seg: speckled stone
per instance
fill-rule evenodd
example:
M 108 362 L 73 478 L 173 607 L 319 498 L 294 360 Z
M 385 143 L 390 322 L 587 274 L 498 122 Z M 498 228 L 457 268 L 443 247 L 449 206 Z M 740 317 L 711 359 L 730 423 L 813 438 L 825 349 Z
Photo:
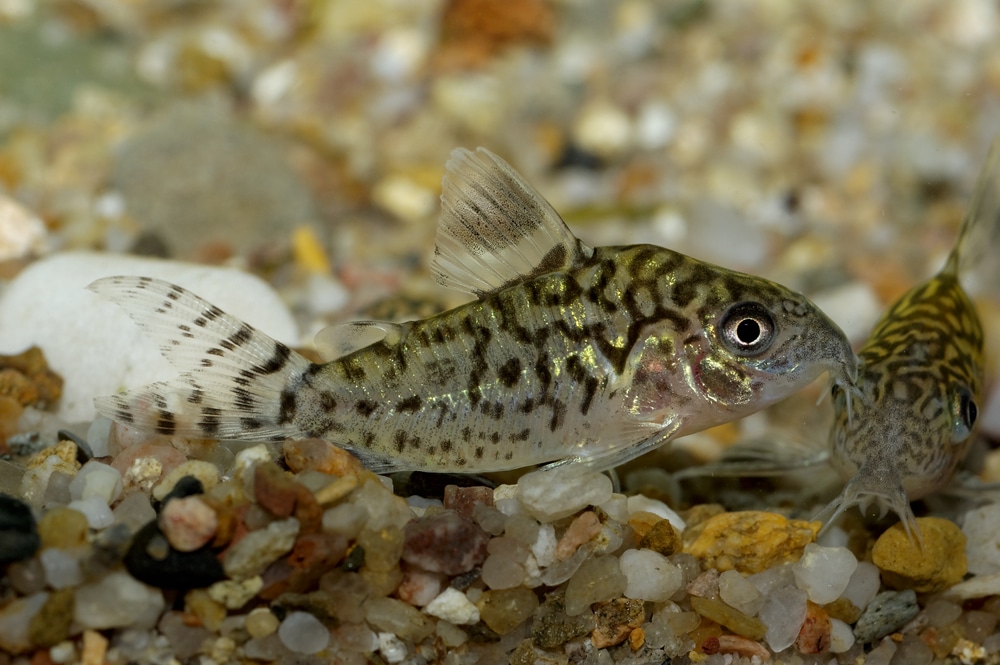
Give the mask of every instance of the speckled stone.
M 638 547 L 650 549 L 664 556 L 669 556 L 682 549 L 681 535 L 668 519 L 661 519 L 653 524 L 640 539 Z
M 911 589 L 904 591 L 888 591 L 878 594 L 866 608 L 855 625 L 854 634 L 857 641 L 866 644 L 873 642 L 898 630 L 917 615 L 919 611 L 915 592 Z
M 598 607 L 594 614 L 596 625 L 591 635 L 591 642 L 595 648 L 607 648 L 624 642 L 629 636 L 632 631 L 642 626 L 645 618 L 644 605 L 643 601 L 625 598 L 618 598 L 603 604 Z
M 594 617 L 590 613 L 571 617 L 566 614 L 565 606 L 564 591 L 558 590 L 549 594 L 544 601 L 534 613 L 531 631 L 531 637 L 535 644 L 544 649 L 555 649 L 579 636 L 584 635 L 592 631 L 594 627 Z
M 55 591 L 49 595 L 45 603 L 37 614 L 33 616 L 29 623 L 29 638 L 33 644 L 43 647 L 50 647 L 64 640 L 69 636 L 74 613 L 75 595 L 74 589 L 67 588 Z
M 821 526 L 820 522 L 808 522 L 797 520 L 789 520 L 778 514 L 759 511 L 722 513 L 684 531 L 684 551 L 699 559 L 704 567 L 717 569 L 721 572 L 734 569 L 745 574 L 758 573 L 781 563 L 798 560 L 807 544 L 814 541 Z
M 829 615 L 823 607 L 807 600 L 807 610 L 806 617 L 795 643 L 796 648 L 803 654 L 816 654 L 825 653 L 830 651 L 832 622 Z
M 923 517 L 916 520 L 924 541 L 922 547 L 908 537 L 901 523 L 896 524 L 885 531 L 876 542 L 872 551 L 872 561 L 881 570 L 884 583 L 898 589 L 911 589 L 921 593 L 942 591 L 961 581 L 967 571 L 967 563 L 965 551 L 966 537 L 954 523 L 943 518 Z
M 415 520 L 405 526 L 402 559 L 408 563 L 430 572 L 436 572 L 451 575 L 457 575 L 470 571 L 485 560 L 490 536 L 477 525 L 461 517 L 454 511 L 446 510 L 432 516 Z

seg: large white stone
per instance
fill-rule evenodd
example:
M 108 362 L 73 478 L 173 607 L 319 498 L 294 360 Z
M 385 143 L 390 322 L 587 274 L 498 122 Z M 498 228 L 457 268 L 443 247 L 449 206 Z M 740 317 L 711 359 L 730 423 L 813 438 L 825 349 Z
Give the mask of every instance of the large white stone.
M 79 628 L 99 630 L 129 626 L 139 629 L 149 628 L 155 624 L 165 605 L 162 592 L 139 582 L 123 571 L 115 571 L 98 580 L 78 587 L 75 595 L 74 622 Z
M 179 262 L 101 253 L 77 252 L 53 255 L 26 268 L 8 286 L 0 299 L 0 353 L 18 353 L 33 345 L 41 346 L 52 369 L 62 375 L 65 381 L 57 415 L 67 422 L 84 422 L 94 419 L 93 398 L 176 376 L 179 372 L 167 364 L 156 348 L 117 305 L 104 300 L 84 287 L 98 278 L 114 275 L 141 275 L 163 279 L 180 285 L 281 341 L 295 345 L 300 341 L 297 327 L 289 311 L 269 285 L 254 276 L 237 270 Z
M 962 530 L 967 539 L 966 550 L 966 555 L 968 562 L 968 571 L 975 575 L 987 575 L 1000 573 L 1000 548 L 997 547 L 996 536 L 1000 527 L 1000 504 L 991 504 L 968 511 L 965 515 Z

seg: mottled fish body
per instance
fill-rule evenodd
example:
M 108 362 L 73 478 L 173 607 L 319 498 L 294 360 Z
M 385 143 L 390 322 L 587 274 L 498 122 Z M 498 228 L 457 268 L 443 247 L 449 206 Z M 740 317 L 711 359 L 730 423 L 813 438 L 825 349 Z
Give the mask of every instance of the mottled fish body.
M 917 533 L 910 502 L 947 486 L 971 444 L 982 395 L 984 375 L 983 333 L 977 312 L 959 280 L 986 256 L 1000 223 L 1000 150 L 995 145 L 982 171 L 970 209 L 955 246 L 944 268 L 934 277 L 907 292 L 885 312 L 860 351 L 857 390 L 849 419 L 842 389 L 833 386 L 835 418 L 829 438 L 831 463 L 847 481 L 843 491 L 819 516 L 828 523 L 850 506 L 875 504 L 898 515 L 909 534 Z
M 101 279 L 90 288 L 119 303 L 157 342 L 164 355 L 184 372 L 178 379 L 95 401 L 100 413 L 143 430 L 194 437 L 257 440 L 318 436 L 353 451 L 373 470 L 492 471 L 545 463 L 581 462 L 601 469 L 615 466 L 678 436 L 742 417 L 784 398 L 827 371 L 841 384 L 853 381 L 856 359 L 840 329 L 804 297 L 768 280 L 724 269 L 654 245 L 590 248 L 576 239 L 548 203 L 501 159 L 483 150 L 454 152 L 445 178 L 434 268 L 439 282 L 471 292 L 478 299 L 427 319 L 400 324 L 362 322 L 333 327 L 322 342 L 334 359 L 318 365 L 178 286 L 138 276 Z

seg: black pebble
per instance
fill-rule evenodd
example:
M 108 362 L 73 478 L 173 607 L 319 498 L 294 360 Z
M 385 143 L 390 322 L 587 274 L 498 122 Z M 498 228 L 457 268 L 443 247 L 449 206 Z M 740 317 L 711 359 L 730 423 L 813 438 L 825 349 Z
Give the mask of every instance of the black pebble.
M 170 492 L 158 503 L 154 501 L 153 504 L 154 509 L 158 512 L 172 499 L 203 494 L 204 492 L 203 484 L 196 478 L 192 476 L 185 476 L 179 479 Z
M 22 501 L 12 496 L 0 492 L 0 566 L 32 557 L 40 547 L 40 541 L 35 520 L 30 507 Z
M 148 523 L 137 532 L 124 560 L 125 567 L 134 578 L 151 586 L 162 588 L 186 589 L 207 587 L 226 578 L 222 565 L 212 550 L 207 546 L 192 552 L 180 552 L 168 546 L 166 556 L 162 559 L 155 558 L 149 554 L 149 546 L 155 538 L 164 538 L 155 520 Z

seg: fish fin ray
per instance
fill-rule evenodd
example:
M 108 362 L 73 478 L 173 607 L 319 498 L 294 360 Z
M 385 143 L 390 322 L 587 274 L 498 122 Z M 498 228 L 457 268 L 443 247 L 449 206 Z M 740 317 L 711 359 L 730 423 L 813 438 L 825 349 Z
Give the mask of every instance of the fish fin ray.
M 452 152 L 443 181 L 441 218 L 439 223 L 432 269 L 438 282 L 444 286 L 481 296 L 532 277 L 577 265 L 593 254 L 593 250 L 577 239 L 551 205 L 504 160 L 484 148 L 479 148 L 474 152 L 461 148 Z
M 799 470 L 818 466 L 828 463 L 830 455 L 827 447 L 791 441 L 783 437 L 762 437 L 739 442 L 729 447 L 718 461 L 685 469 L 674 474 L 679 479 L 709 476 L 735 477 L 740 476 L 774 476 L 786 474 Z
M 401 338 L 405 330 L 405 324 L 401 324 L 379 321 L 357 321 L 331 325 L 319 331 L 314 338 L 314 343 L 322 359 L 327 362 L 341 358 L 360 349 L 384 340 L 390 343 Z
M 643 422 L 644 427 L 633 429 L 630 437 L 627 432 L 615 438 L 620 444 L 612 447 L 596 445 L 593 450 L 584 449 L 580 454 L 545 465 L 541 469 L 547 469 L 573 465 L 587 468 L 597 471 L 608 471 L 622 465 L 667 443 L 673 436 L 680 426 L 680 418 L 667 422 L 650 433 L 653 426 Z
M 957 241 L 942 272 L 961 275 L 963 281 L 973 293 L 996 296 L 1000 277 L 996 261 L 988 260 L 996 251 L 1000 238 L 1000 137 L 994 141 L 978 177 L 974 192 Z
M 208 438 L 232 438 L 246 440 L 295 435 L 296 427 L 282 419 L 282 398 L 312 365 L 306 358 L 190 292 L 171 283 L 145 277 L 120 276 L 100 279 L 90 285 L 89 289 L 118 304 L 154 341 L 165 358 L 183 373 L 177 378 L 143 387 L 123 394 L 98 398 L 95 402 L 98 411 L 115 420 L 165 434 L 183 434 Z

